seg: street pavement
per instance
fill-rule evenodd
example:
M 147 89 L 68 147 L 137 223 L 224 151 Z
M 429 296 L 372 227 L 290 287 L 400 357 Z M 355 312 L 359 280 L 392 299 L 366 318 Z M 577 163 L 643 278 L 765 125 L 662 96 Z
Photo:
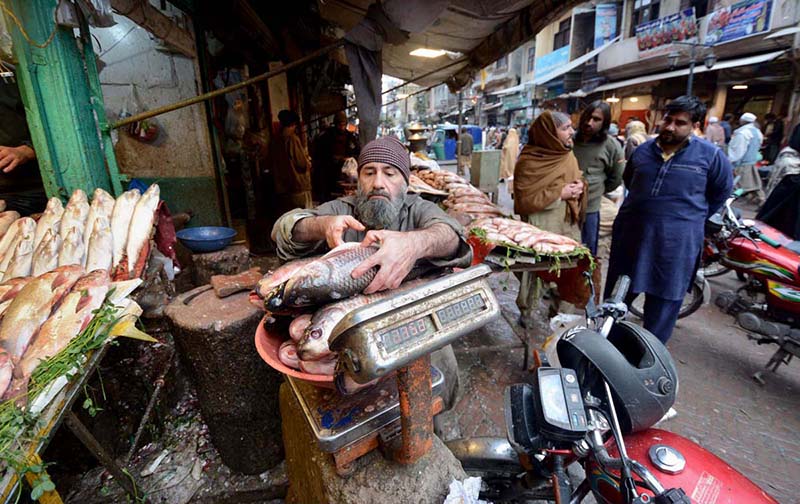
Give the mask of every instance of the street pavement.
M 776 372 L 764 372 L 765 385 L 758 384 L 751 376 L 762 369 L 776 349 L 774 345 L 758 346 L 736 325 L 733 317 L 723 314 L 712 302 L 679 322 L 668 345 L 678 368 L 680 386 L 676 403 L 677 417 L 662 423 L 660 427 L 690 438 L 723 459 L 782 503 L 800 503 L 800 363 L 791 362 Z M 492 276 L 492 282 L 501 304 L 503 317 L 482 329 L 461 339 L 453 345 L 457 356 L 462 388 L 460 398 L 453 409 L 441 416 L 442 437 L 446 440 L 464 437 L 489 436 L 505 436 L 503 409 L 503 391 L 507 385 L 528 380 L 529 374 L 522 369 L 524 354 L 522 342 L 526 332 L 516 323 L 519 313 L 514 302 L 519 283 L 511 274 L 497 273 Z M 719 292 L 735 289 L 740 283 L 732 272 L 710 280 L 713 298 Z M 500 205 L 508 209 L 513 207 L 506 191 L 501 186 Z M 541 343 L 548 335 L 548 331 L 540 328 L 535 337 Z

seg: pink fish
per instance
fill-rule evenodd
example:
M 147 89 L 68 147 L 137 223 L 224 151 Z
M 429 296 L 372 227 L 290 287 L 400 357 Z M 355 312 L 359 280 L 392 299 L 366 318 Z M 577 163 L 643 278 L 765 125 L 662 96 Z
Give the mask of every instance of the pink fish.
M 6 394 L 6 398 L 24 396 L 31 376 L 39 363 L 57 354 L 67 346 L 71 340 L 80 334 L 88 325 L 94 316 L 93 312 L 101 306 L 109 290 L 110 280 L 106 270 L 98 268 L 79 279 L 57 308 L 41 327 L 33 342 L 25 352 L 13 371 L 13 381 Z
M 15 364 L 20 360 L 42 325 L 49 317 L 53 310 L 81 276 L 82 270 L 81 266 L 73 265 L 58 268 L 31 281 L 18 293 L 6 311 L 0 326 L 0 395 L 4 394 L 10 382 Z

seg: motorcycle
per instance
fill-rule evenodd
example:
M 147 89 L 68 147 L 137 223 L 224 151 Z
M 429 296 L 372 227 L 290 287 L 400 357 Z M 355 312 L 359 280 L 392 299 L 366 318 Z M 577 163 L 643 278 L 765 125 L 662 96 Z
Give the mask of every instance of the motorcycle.
M 623 302 L 629 286 L 629 278 L 621 277 L 611 298 L 597 307 L 592 300 L 586 308 L 587 326 L 568 330 L 556 345 L 561 367 L 550 366 L 544 357 L 533 373 L 532 383 L 509 385 L 504 394 L 507 438 L 478 438 L 449 441 L 447 445 L 468 473 L 482 477 L 482 498 L 495 502 L 522 501 L 526 499 L 541 499 L 557 503 L 579 504 L 591 493 L 600 504 L 685 503 L 696 502 L 735 503 L 777 503 L 767 493 L 723 461 L 700 446 L 678 435 L 652 427 L 672 407 L 678 387 L 676 369 L 668 351 L 651 333 L 632 323 L 622 321 L 628 309 Z M 566 469 L 576 464 L 583 467 L 585 476 L 574 486 Z
M 765 367 L 775 372 L 781 364 L 788 363 L 794 355 L 800 355 L 800 242 L 794 240 L 762 222 L 741 219 L 735 212 L 731 204 L 742 194 L 738 190 L 725 202 L 721 216 L 721 229 L 713 245 L 718 251 L 719 262 L 724 266 L 735 271 L 746 283 L 734 292 L 723 292 L 716 297 L 715 303 L 723 312 L 735 316 L 738 324 L 748 332 L 748 337 L 760 344 L 777 344 L 778 348 Z M 756 380 L 763 384 L 762 371 L 753 375 Z

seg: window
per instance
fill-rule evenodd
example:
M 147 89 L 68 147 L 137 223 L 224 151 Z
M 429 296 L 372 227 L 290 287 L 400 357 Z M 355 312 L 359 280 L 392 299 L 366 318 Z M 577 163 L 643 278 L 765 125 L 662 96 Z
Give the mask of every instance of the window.
M 535 61 L 535 45 L 534 47 L 530 47 L 528 50 L 527 59 L 527 72 L 525 73 L 530 73 L 534 71 Z
M 560 22 L 558 31 L 554 37 L 553 50 L 555 50 L 570 44 L 571 17 Z
M 708 12 L 708 8 L 709 0 L 681 0 L 680 9 L 682 11 L 694 7 L 695 11 L 695 15 L 697 19 L 706 16 Z
M 635 36 L 636 32 L 635 30 L 638 25 L 658 19 L 660 10 L 660 0 L 635 0 L 630 31 L 630 36 Z
M 503 70 L 507 69 L 508 65 L 508 54 L 506 54 L 496 61 L 495 66 L 495 70 Z

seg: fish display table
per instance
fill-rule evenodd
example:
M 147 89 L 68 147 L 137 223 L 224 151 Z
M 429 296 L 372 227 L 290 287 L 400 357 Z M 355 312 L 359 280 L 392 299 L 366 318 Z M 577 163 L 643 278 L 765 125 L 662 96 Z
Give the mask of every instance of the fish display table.
M 68 427 L 85 447 L 93 454 L 114 477 L 115 482 L 124 488 L 131 497 L 137 496 L 135 478 L 121 468 L 110 454 L 105 450 L 71 410 L 74 403 L 106 353 L 108 345 L 104 345 L 90 355 L 82 371 L 58 391 L 55 396 L 41 412 L 40 429 L 23 446 L 24 451 L 31 460 L 41 461 L 39 454 L 43 452 L 62 422 L 66 422 Z M 20 489 L 20 481 L 13 470 L 7 470 L 0 482 L 0 502 L 7 504 L 18 501 L 17 493 Z M 62 499 L 56 490 L 43 493 L 40 502 L 53 503 L 61 503 Z M 25 478 L 32 486 L 39 476 L 29 472 Z M 141 422 L 146 422 L 148 418 L 143 418 Z

